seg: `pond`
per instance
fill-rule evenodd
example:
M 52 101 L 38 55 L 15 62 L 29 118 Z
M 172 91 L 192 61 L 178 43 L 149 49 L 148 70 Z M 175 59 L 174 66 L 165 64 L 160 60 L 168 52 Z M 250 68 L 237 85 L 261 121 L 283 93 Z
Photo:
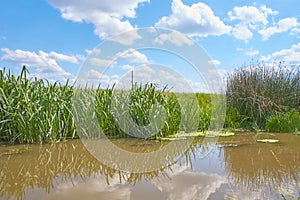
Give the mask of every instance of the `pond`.
M 299 196 L 300 188 L 300 136 L 289 134 L 269 134 L 241 133 L 234 136 L 219 138 L 217 144 L 210 149 L 201 137 L 194 139 L 187 150 L 167 165 L 155 170 L 142 173 L 136 172 L 132 173 L 115 169 L 101 163 L 86 149 L 81 140 L 72 140 L 50 145 L 26 145 L 0 146 L 0 199 L 114 199 L 171 199 L 283 199 L 282 194 L 288 199 L 295 199 Z M 155 151 L 168 143 L 168 141 L 161 141 L 130 139 L 113 139 L 113 143 L 126 151 L 137 153 Z M 276 143 L 264 143 L 256 141 L 266 138 L 280 140 Z

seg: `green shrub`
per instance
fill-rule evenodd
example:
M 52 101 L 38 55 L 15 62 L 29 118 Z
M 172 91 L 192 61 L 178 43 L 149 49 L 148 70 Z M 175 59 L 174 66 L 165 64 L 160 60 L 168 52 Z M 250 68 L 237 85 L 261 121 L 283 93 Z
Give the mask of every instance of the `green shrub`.
M 300 129 L 300 113 L 294 110 L 292 110 L 285 113 L 276 115 L 275 114 L 268 118 L 266 124 L 266 130 L 270 132 L 290 132 L 288 133 L 294 132 L 298 132 Z

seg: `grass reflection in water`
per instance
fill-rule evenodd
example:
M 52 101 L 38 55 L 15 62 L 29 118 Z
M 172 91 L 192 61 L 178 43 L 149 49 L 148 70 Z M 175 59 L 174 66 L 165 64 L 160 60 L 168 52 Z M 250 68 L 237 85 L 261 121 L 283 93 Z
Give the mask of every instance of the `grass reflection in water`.
M 165 186 L 169 182 L 184 178 L 185 174 L 192 175 L 192 173 L 185 173 L 176 174 L 176 167 L 181 166 L 190 171 L 198 172 L 207 170 L 201 165 L 203 164 L 199 154 L 205 154 L 209 149 L 203 142 L 203 138 L 199 137 L 194 140 L 191 146 L 180 159 L 174 160 L 167 166 L 155 171 L 144 173 L 129 173 L 113 169 L 102 164 L 89 153 L 80 140 L 74 140 L 50 145 L 30 145 L 4 146 L 0 147 L 0 197 L 4 199 L 23 199 L 27 197 L 30 190 L 37 191 L 39 188 L 46 193 L 51 193 L 60 185 L 64 183 L 69 183 L 76 184 L 77 181 L 87 182 L 92 178 L 101 179 L 108 185 L 117 180 L 121 184 L 125 186 L 134 187 L 138 185 L 143 185 L 147 182 L 160 182 Z M 270 135 L 243 134 L 240 136 L 236 136 L 225 138 L 220 138 L 217 149 L 219 153 L 218 158 L 218 163 L 224 162 L 224 176 L 228 176 L 228 180 L 237 192 L 245 189 L 250 190 L 276 190 L 277 194 L 288 194 L 283 188 L 291 189 L 293 193 L 299 192 L 300 157 L 299 136 L 288 134 Z M 138 153 L 155 151 L 165 145 L 168 141 L 153 141 L 123 139 L 115 139 L 114 144 L 127 151 Z M 266 137 L 279 139 L 279 143 L 272 144 L 259 143 L 255 141 Z M 229 191 L 223 191 L 222 197 Z

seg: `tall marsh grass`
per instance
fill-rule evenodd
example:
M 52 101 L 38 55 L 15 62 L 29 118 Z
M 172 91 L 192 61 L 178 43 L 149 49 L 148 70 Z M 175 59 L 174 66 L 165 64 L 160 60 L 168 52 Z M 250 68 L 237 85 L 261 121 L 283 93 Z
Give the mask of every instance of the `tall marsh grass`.
M 230 74 L 227 79 L 227 116 L 226 125 L 231 126 L 233 125 L 242 127 L 264 129 L 267 120 L 271 115 L 275 115 L 286 112 L 293 109 L 298 110 L 300 109 L 300 75 L 299 66 L 283 66 L 282 64 L 278 66 L 269 66 L 265 64 L 257 64 L 237 69 L 234 73 Z
M 207 130 L 210 122 L 211 108 L 211 97 L 207 94 L 179 94 L 168 91 L 167 87 L 163 88 L 158 88 L 156 84 L 143 84 L 134 83 L 131 90 L 123 91 L 113 87 L 105 89 L 100 88 L 94 89 L 80 89 L 67 83 L 63 85 L 59 83 L 50 83 L 46 80 L 35 78 L 31 78 L 25 66 L 18 77 L 10 72 L 5 73 L 5 69 L 0 71 L 0 142 L 15 143 L 52 143 L 70 138 L 77 138 L 79 132 L 85 131 L 86 136 L 92 136 L 99 137 L 99 126 L 106 137 L 115 137 L 120 138 L 129 137 L 156 138 L 156 136 L 163 137 L 175 134 L 180 131 L 189 132 L 200 130 L 202 131 Z M 133 127 L 137 130 L 136 135 L 128 134 Z M 128 126 L 130 120 L 135 126 Z M 97 123 L 89 123 L 96 119 Z M 156 112 L 162 109 L 162 113 Z M 124 113 L 127 109 L 129 114 Z M 152 133 L 156 133 L 155 137 Z M 127 97 L 129 101 L 125 100 Z
M 205 119 L 210 116 L 204 114 L 193 107 L 202 101 L 202 95 L 194 99 L 192 94 L 178 94 L 168 91 L 166 87 L 160 89 L 154 84 L 146 84 L 144 85 L 135 83 L 130 91 L 123 91 L 117 90 L 113 87 L 104 90 L 99 88 L 97 91 L 96 102 L 97 115 L 101 129 L 105 134 L 106 136 L 115 137 L 128 137 L 134 134 L 128 134 L 133 128 L 137 137 L 147 138 L 151 136 L 152 132 L 157 134 L 154 136 L 164 137 L 176 134 L 179 131 L 190 132 L 200 129 L 202 130 L 207 129 L 209 119 Z M 119 111 L 124 111 L 129 110 L 129 114 Z M 134 125 L 130 125 L 129 121 L 132 121 Z M 200 105 L 200 108 L 204 107 L 204 105 Z M 184 103 L 190 105 L 183 105 Z M 128 97 L 129 101 L 126 100 Z
M 207 130 L 212 125 L 213 99 L 217 97 L 212 94 L 184 94 L 174 93 L 164 88 L 160 88 L 155 84 L 143 84 L 133 83 L 131 90 L 123 91 L 114 87 L 104 89 L 100 88 L 94 89 L 79 89 L 70 84 L 50 83 L 46 80 L 30 77 L 25 65 L 18 77 L 9 72 L 0 69 L 0 141 L 11 143 L 40 143 L 55 142 L 78 136 L 78 127 L 84 129 L 89 125 L 93 125 L 86 130 L 96 130 L 91 132 L 85 132 L 83 134 L 99 136 L 99 126 L 106 137 L 132 137 L 153 138 L 173 135 L 180 131 L 189 132 Z M 227 77 L 227 111 L 225 126 L 231 128 L 244 128 L 265 129 L 268 121 L 267 130 L 274 131 L 274 124 L 286 117 L 285 113 L 294 110 L 292 124 L 294 119 L 299 119 L 300 101 L 300 77 L 299 66 L 270 66 L 259 64 L 238 69 Z M 127 134 L 134 129 L 137 135 Z M 79 101 L 73 102 L 75 95 Z M 97 123 L 91 123 L 95 118 Z M 83 124 L 76 124 L 79 120 Z M 281 128 L 279 132 L 286 132 Z M 299 130 L 297 125 L 294 129 Z M 161 114 L 156 112 L 162 110 Z M 155 136 L 150 134 L 156 132 Z
M 0 141 L 11 143 L 35 143 L 54 142 L 75 137 L 75 126 L 71 110 L 72 106 L 71 99 L 73 92 L 73 88 L 67 82 L 64 86 L 58 83 L 51 84 L 47 81 L 36 78 L 28 78 L 29 74 L 25 66 L 24 66 L 19 76 L 13 75 L 10 71 L 6 73 L 5 70 L 0 70 Z

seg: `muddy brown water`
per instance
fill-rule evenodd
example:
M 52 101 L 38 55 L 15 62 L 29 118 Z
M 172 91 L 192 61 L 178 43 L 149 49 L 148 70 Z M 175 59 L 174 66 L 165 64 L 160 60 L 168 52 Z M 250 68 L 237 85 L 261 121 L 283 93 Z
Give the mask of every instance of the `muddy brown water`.
M 232 199 L 282 199 L 282 194 L 288 199 L 298 199 L 300 190 L 300 136 L 289 134 L 266 134 L 242 133 L 234 136 L 219 138 L 217 144 L 212 148 L 207 148 L 202 137 L 194 139 L 189 149 L 182 155 L 168 165 L 154 171 L 143 173 L 132 173 L 114 169 L 103 164 L 90 154 L 80 140 L 73 140 L 61 143 L 49 145 L 26 145 L 0 146 L 0 199 L 7 199 L 106 199 L 140 199 L 144 200 L 151 199 Z M 133 139 L 114 139 L 112 143 L 129 152 L 140 153 L 154 152 L 169 142 L 148 141 Z M 257 142 L 257 139 L 279 139 L 279 142 L 274 144 Z

